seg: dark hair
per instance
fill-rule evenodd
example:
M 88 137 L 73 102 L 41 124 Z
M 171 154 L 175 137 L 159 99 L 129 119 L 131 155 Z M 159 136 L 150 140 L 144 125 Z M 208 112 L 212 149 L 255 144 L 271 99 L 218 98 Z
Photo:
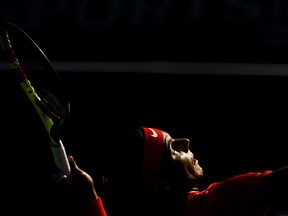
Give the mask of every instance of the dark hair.
M 132 181 L 136 182 L 139 177 L 140 177 L 142 169 L 143 154 L 144 144 L 144 139 L 143 132 L 141 127 L 131 127 L 127 128 L 123 128 L 118 131 L 111 145 L 107 146 L 109 154 L 106 158 L 106 168 L 103 174 L 107 177 L 108 185 L 113 185 L 113 188 L 118 187 L 123 188 L 124 186 L 131 187 Z
M 119 215 L 119 213 L 123 211 L 127 216 L 127 210 L 123 210 L 123 207 L 127 208 L 126 204 L 122 202 L 128 201 L 130 206 L 131 201 L 134 196 L 133 191 L 135 192 L 134 188 L 138 186 L 136 184 L 140 177 L 142 169 L 143 154 L 144 144 L 144 138 L 143 133 L 141 127 L 131 127 L 127 128 L 122 128 L 116 132 L 116 134 L 113 133 L 114 138 L 110 145 L 106 145 L 108 154 L 104 159 L 105 163 L 105 167 L 103 173 L 107 181 L 106 182 L 101 193 L 102 198 L 108 215 Z

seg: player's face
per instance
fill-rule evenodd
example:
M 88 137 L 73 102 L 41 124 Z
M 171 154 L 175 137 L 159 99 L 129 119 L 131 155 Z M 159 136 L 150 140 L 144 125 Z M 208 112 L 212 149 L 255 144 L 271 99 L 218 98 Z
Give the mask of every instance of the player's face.
M 189 139 L 185 138 L 183 138 L 173 139 L 167 132 L 163 132 L 164 137 L 168 153 L 168 155 L 170 163 L 170 172 L 174 172 L 176 178 L 182 181 L 189 182 L 192 184 L 197 182 L 199 179 L 203 177 L 203 170 L 198 161 L 194 156 L 194 154 L 190 151 L 189 147 L 190 143 Z

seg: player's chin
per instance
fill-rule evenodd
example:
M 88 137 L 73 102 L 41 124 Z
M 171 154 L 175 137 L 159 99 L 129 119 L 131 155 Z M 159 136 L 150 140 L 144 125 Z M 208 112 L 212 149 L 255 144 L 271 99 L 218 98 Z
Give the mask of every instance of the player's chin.
M 199 178 L 203 177 L 204 175 L 204 173 L 202 167 L 201 168 L 198 164 L 194 169 L 194 175 Z

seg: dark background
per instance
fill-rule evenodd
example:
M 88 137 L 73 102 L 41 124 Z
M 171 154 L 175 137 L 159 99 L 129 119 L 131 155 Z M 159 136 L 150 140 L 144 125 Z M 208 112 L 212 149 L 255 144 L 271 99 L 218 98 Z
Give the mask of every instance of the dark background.
M 288 43 L 287 38 L 287 13 L 288 3 L 280 0 L 259 1 L 231 0 L 233 1 L 221 0 L 216 2 L 211 0 L 195 0 L 183 1 L 161 0 L 151 1 L 145 0 L 121 1 L 117 0 L 99 1 L 83 0 L 79 1 L 57 0 L 52 1 L 44 0 L 26 0 L 20 1 L 11 0 L 2 2 L 0 12 L 0 22 L 13 22 L 26 30 L 39 44 L 51 60 L 86 61 L 144 61 L 151 60 L 200 62 L 215 61 L 277 63 L 286 63 Z
M 206 176 L 203 182 L 203 187 L 209 183 L 242 172 L 274 169 L 287 164 L 287 81 L 286 70 L 280 75 L 276 74 L 279 64 L 286 67 L 288 56 L 287 17 L 286 12 L 288 5 L 285 1 L 216 1 L 150 1 L 108 1 L 102 2 L 57 0 L 59 1 L 10 1 L 1 2 L 0 15 L 0 22 L 13 22 L 27 32 L 41 48 L 53 63 L 65 61 L 68 69 L 58 71 L 66 86 L 71 106 L 71 116 L 63 129 L 63 140 L 68 154 L 73 154 L 80 165 L 97 179 L 102 167 L 101 160 L 109 155 L 106 139 L 111 137 L 118 128 L 139 124 L 161 128 L 169 132 L 172 137 L 188 137 L 191 141 L 191 149 L 195 154 L 204 169 Z M 1 70 L 2 118 L 2 134 L 4 145 L 3 156 L 1 160 L 3 168 L 2 187 L 12 189 L 3 195 L 9 204 L 13 204 L 20 196 L 25 208 L 30 209 L 31 204 L 25 203 L 25 196 L 42 198 L 34 200 L 39 206 L 46 208 L 45 194 L 54 195 L 51 177 L 53 170 L 53 163 L 49 147 L 41 145 L 46 139 L 37 116 L 32 110 L 24 95 L 7 71 Z M 231 63 L 248 64 L 260 64 L 269 67 L 268 71 L 254 73 L 253 69 L 240 71 L 236 66 L 229 71 L 211 67 L 205 71 L 194 73 L 193 65 L 181 65 L 187 73 L 180 73 L 183 69 L 150 73 L 140 68 L 117 71 L 118 68 L 107 70 L 81 68 L 77 71 L 71 64 L 84 61 L 108 63 L 119 62 L 131 64 L 135 62 L 173 62 L 210 64 L 212 62 L 227 64 Z

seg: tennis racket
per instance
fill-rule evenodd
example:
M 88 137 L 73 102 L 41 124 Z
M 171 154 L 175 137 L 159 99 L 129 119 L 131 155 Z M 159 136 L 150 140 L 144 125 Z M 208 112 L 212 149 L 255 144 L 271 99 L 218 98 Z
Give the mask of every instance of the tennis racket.
M 57 178 L 70 175 L 70 168 L 64 146 L 59 136 L 59 131 L 60 127 L 68 118 L 70 111 L 70 104 L 66 98 L 60 78 L 49 60 L 37 44 L 33 41 L 31 37 L 20 28 L 12 23 L 5 23 L 0 26 L 0 45 L 3 53 L 9 65 L 9 69 L 18 81 L 20 85 L 38 114 L 48 134 L 51 146 L 52 153 L 56 167 L 60 170 L 57 174 Z

